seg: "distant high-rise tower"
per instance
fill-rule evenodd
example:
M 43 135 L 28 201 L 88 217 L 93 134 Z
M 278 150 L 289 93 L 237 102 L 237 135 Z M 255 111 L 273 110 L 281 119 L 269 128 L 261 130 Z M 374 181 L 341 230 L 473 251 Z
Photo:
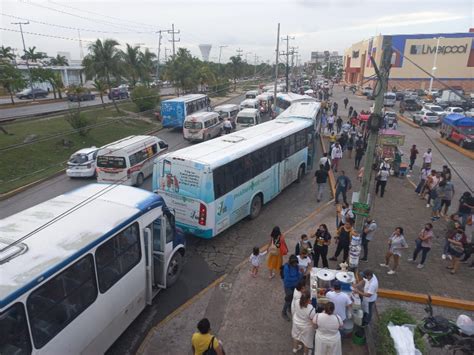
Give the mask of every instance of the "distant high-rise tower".
M 209 57 L 212 46 L 211 44 L 200 44 L 199 46 L 201 53 L 203 61 L 209 61 Z

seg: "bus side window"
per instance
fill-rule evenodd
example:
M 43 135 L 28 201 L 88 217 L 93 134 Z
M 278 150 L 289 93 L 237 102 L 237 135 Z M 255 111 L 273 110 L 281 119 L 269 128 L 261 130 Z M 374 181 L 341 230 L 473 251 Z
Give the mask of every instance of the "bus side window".
M 2 330 L 2 334 L 0 342 L 0 354 L 30 354 L 32 350 L 26 319 L 25 310 L 23 304 L 18 302 L 13 305 L 3 312 L 0 312 L 0 329 Z
M 159 218 L 153 222 L 152 230 L 153 232 L 153 251 L 156 251 L 163 252 L 162 248 L 161 247 L 161 219 Z
M 167 221 L 166 226 L 166 243 L 168 243 L 173 242 L 174 238 L 174 227 L 175 223 L 174 221 L 174 217 L 172 213 L 169 212 L 167 213 L 166 214 Z
M 119 233 L 97 248 L 96 256 L 97 269 L 100 293 L 104 293 L 109 289 L 132 269 L 141 260 L 140 237 L 138 223 L 134 223 Z
M 41 348 L 45 345 L 90 305 L 94 302 L 98 294 L 97 289 L 92 255 L 88 254 L 65 270 L 42 285 L 30 294 L 27 301 L 27 307 L 30 320 L 33 339 L 36 348 Z

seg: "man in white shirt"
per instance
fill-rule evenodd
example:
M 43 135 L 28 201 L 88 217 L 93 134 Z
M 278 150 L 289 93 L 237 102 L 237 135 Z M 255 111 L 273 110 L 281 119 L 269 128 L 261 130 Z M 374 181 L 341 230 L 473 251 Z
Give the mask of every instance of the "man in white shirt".
M 345 293 L 341 292 L 341 284 L 337 281 L 333 285 L 334 291 L 327 292 L 326 296 L 328 300 L 334 303 L 335 307 L 335 314 L 341 317 L 342 321 L 346 319 L 348 314 L 350 314 L 351 310 L 352 301 L 349 296 Z
M 320 159 L 319 161 L 319 165 L 323 165 L 326 171 L 329 171 L 331 167 L 331 162 L 328 156 L 328 153 L 323 153 L 323 155 Z
M 366 223 L 365 221 L 362 237 L 363 257 L 359 260 L 367 262 L 368 260 L 368 245 L 371 240 L 375 237 L 375 233 L 377 229 L 377 225 L 375 219 L 367 218 Z
M 331 155 L 332 164 L 335 172 L 337 172 L 338 164 L 339 162 L 342 158 L 343 154 L 342 149 L 339 143 L 337 142 L 336 141 L 335 145 L 332 150 Z
M 335 118 L 333 114 L 332 114 L 327 118 L 328 128 L 329 132 L 332 132 L 334 127 Z
M 343 203 L 342 208 L 340 214 L 340 221 L 339 226 L 343 226 L 346 222 L 347 221 L 351 222 L 354 221 L 354 214 L 351 208 L 348 203 Z
M 363 296 L 362 304 L 362 308 L 364 312 L 363 322 L 363 326 L 369 324 L 371 320 L 373 312 L 373 307 L 377 299 L 378 285 L 378 280 L 371 270 L 364 270 L 361 274 L 363 280 L 358 283 L 353 285 L 353 292 Z M 363 292 L 359 289 L 363 285 Z
M 430 147 L 423 155 L 423 166 L 431 166 L 432 160 L 432 151 Z

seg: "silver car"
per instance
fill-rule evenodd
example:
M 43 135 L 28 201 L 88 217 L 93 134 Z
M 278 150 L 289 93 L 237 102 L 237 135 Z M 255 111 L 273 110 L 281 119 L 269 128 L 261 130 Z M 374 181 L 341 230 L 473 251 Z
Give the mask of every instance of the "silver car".
M 421 126 L 424 125 L 440 125 L 441 121 L 441 118 L 435 113 L 429 110 L 425 109 L 422 110 L 413 114 L 413 121 Z

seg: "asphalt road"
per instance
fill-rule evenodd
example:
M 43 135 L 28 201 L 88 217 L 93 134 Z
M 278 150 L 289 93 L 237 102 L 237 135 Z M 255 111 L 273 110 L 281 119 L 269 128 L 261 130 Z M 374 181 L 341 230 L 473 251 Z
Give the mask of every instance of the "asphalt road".
M 42 99 L 36 99 L 36 101 L 30 100 L 15 100 L 18 102 L 28 102 L 28 105 L 11 108 L 0 108 L 0 119 L 19 117 L 29 115 L 50 113 L 68 109 L 75 104 L 66 100 L 63 102 L 45 103 L 41 103 Z M 81 106 L 85 107 L 101 105 L 100 97 L 96 94 L 95 100 L 81 102 Z M 174 88 L 162 88 L 160 91 L 161 95 L 168 95 L 174 93 Z M 106 103 L 113 102 L 107 96 L 104 96 L 104 102 Z M 1 104 L 10 100 L 1 99 Z M 118 103 L 124 100 L 117 100 Z M 52 98 L 52 94 L 47 98 Z

